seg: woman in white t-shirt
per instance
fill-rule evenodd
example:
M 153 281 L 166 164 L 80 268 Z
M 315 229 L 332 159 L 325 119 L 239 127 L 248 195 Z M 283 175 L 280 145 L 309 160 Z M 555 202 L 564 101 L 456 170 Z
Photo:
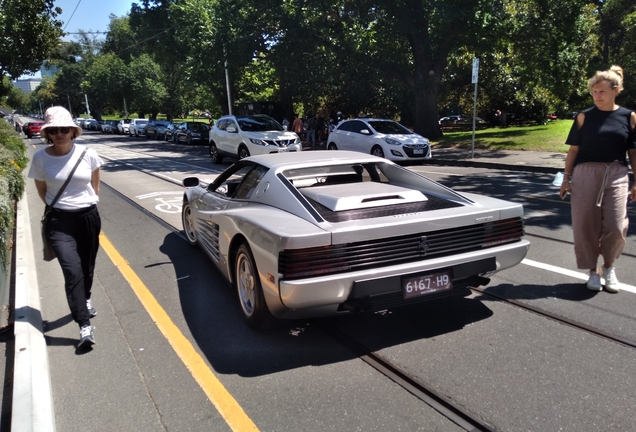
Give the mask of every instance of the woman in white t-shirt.
M 82 129 L 75 125 L 69 112 L 60 105 L 47 109 L 40 134 L 50 145 L 34 154 L 28 176 L 34 179 L 39 196 L 48 208 L 60 190 L 80 157 L 82 159 L 63 192 L 48 215 L 45 227 L 46 237 L 55 252 L 63 272 L 67 299 L 73 319 L 80 325 L 80 339 L 77 347 L 89 347 L 95 343 L 93 329 L 89 320 L 96 315 L 91 299 L 91 291 L 96 257 L 99 246 L 99 235 L 101 228 L 101 221 L 97 208 L 100 179 L 100 167 L 103 163 L 95 151 L 74 143 L 74 139 L 81 135 Z

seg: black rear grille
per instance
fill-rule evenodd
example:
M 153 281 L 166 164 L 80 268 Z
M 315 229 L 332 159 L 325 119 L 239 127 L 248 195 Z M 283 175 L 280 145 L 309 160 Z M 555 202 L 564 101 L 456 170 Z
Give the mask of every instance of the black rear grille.
M 322 247 L 282 251 L 279 255 L 279 271 L 284 279 L 290 279 L 365 270 L 413 262 L 474 251 L 519 241 L 524 234 L 523 220 L 519 217 L 463 227 L 369 241 Z

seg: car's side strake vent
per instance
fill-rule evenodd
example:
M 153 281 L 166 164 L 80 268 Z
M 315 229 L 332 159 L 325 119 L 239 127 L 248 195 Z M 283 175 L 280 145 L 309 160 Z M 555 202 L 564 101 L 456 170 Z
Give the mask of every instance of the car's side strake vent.
M 332 274 L 378 268 L 386 266 L 420 261 L 474 251 L 519 241 L 524 234 L 524 224 L 520 217 L 474 225 L 377 240 L 322 247 L 282 251 L 279 255 L 279 271 L 284 279 L 290 279 Z
M 200 230 L 200 236 L 201 240 L 206 246 L 206 247 L 216 260 L 219 260 L 219 225 L 208 221 L 203 223 Z

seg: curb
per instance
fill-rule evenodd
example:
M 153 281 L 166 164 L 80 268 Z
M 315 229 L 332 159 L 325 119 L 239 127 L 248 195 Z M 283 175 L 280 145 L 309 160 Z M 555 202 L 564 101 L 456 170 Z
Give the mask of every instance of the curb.
M 421 162 L 424 165 L 449 166 L 483 168 L 490 168 L 506 170 L 555 174 L 563 171 L 563 168 L 537 166 L 521 164 L 509 164 L 494 162 L 485 162 L 460 160 L 440 159 L 432 158 Z
M 14 327 L 15 343 L 13 381 L 13 392 L 11 430 L 23 432 L 55 432 L 55 420 L 47 348 L 43 332 L 43 326 L 29 212 L 25 191 L 17 205 L 16 231 L 15 294 L 14 314 L 15 318 Z

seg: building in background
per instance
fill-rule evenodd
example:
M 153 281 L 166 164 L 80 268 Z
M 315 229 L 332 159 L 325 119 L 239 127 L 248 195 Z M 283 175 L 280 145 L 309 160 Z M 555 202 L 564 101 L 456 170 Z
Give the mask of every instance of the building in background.
M 11 82 L 15 87 L 19 88 L 28 94 L 32 91 L 39 86 L 42 80 L 41 78 L 28 78 L 24 79 L 19 79 Z

